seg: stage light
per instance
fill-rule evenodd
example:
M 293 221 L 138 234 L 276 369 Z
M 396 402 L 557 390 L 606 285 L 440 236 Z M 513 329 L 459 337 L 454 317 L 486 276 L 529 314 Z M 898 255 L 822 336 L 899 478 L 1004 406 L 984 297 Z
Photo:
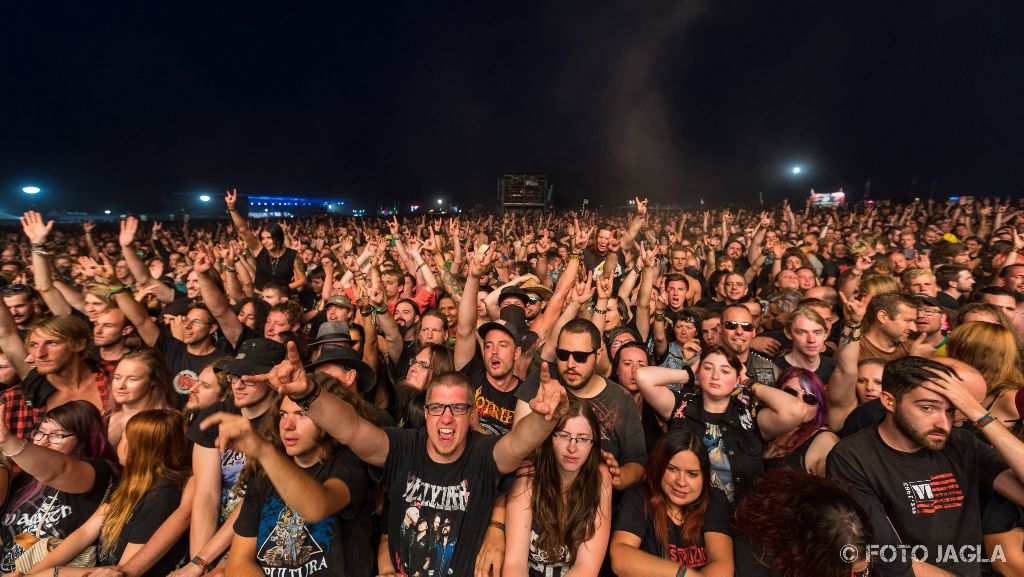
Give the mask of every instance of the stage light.
M 39 187 L 35 186 L 26 186 L 22 188 L 22 191 L 27 194 L 36 194 L 40 192 L 41 190 Z
M 211 198 L 209 195 L 203 194 L 204 195 L 200 195 L 199 199 L 203 202 L 208 202 L 212 199 Z

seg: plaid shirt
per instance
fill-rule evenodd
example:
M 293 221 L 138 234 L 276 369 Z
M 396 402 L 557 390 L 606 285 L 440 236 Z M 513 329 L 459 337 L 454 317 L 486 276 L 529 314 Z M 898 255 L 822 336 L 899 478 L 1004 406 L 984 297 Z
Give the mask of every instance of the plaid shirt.
M 6 408 L 5 412 L 8 429 L 21 439 L 29 439 L 33 430 L 39 426 L 45 418 L 46 410 L 46 401 L 56 390 L 47 378 L 33 369 L 20 384 L 6 388 L 0 393 L 0 397 Z M 111 374 L 100 365 L 89 359 L 85 359 L 91 370 L 101 399 L 102 411 L 109 409 L 112 402 L 110 397 L 111 385 Z

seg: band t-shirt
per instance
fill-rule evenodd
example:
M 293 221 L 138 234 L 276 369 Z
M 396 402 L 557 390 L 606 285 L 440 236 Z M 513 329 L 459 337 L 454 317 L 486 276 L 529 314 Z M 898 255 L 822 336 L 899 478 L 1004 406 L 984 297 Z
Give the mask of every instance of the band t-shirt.
M 47 486 L 35 497 L 12 510 L 10 500 L 2 518 L 3 549 L 0 558 L 0 571 L 6 573 L 15 571 L 15 561 L 25 550 L 14 541 L 18 534 L 29 534 L 39 538 L 52 537 L 65 538 L 88 520 L 102 502 L 113 475 L 110 464 L 102 460 L 83 458 L 95 471 L 95 480 L 91 489 L 83 494 L 70 494 Z M 10 495 L 15 496 L 20 489 L 33 480 L 29 474 L 23 474 L 15 479 Z
M 153 348 L 163 353 L 171 378 L 179 408 L 183 407 L 189 392 L 198 382 L 200 372 L 218 358 L 224 357 L 228 354 L 219 348 L 215 348 L 210 354 L 198 356 L 188 352 L 186 343 L 172 336 L 169 330 L 165 328 L 161 332 Z
M 475 355 L 460 371 L 468 377 L 474 389 L 474 399 L 481 426 L 486 433 L 500 436 L 508 433 L 512 427 L 516 403 L 516 388 L 506 392 L 498 390 L 488 380 L 483 360 L 479 355 Z
M 287 505 L 267 477 L 259 476 L 251 482 L 234 529 L 240 537 L 256 537 L 256 562 L 267 575 L 287 575 L 291 577 L 335 576 L 344 577 L 368 577 L 371 572 L 370 518 L 367 497 L 370 491 L 369 478 L 361 461 L 347 448 L 342 447 L 322 462 L 304 470 L 321 483 L 333 478 L 344 482 L 352 498 L 345 508 L 316 522 L 309 522 Z
M 432 461 L 426 449 L 428 440 L 426 431 L 384 428 L 390 445 L 381 480 L 388 488 L 389 505 L 387 515 L 387 525 L 391 560 L 398 571 L 410 576 L 417 575 L 436 577 L 471 575 L 490 518 L 494 500 L 508 488 L 499 486 L 501 478 L 492 454 L 499 437 L 469 431 L 462 455 L 454 463 L 442 464 Z
M 654 532 L 654 523 L 645 507 L 647 502 L 644 498 L 642 487 L 638 485 L 630 488 L 625 491 L 618 507 L 614 522 L 613 530 L 631 533 L 641 539 L 640 550 L 662 558 L 671 560 L 688 567 L 699 568 L 707 564 L 708 560 L 704 534 L 709 533 L 719 533 L 731 537 L 730 518 L 731 507 L 724 494 L 716 489 L 711 490 L 710 500 L 704 518 L 704 524 L 697 543 L 686 544 L 682 537 L 682 527 L 669 521 L 667 549 L 661 545 Z
M 960 551 L 963 546 L 976 547 L 982 543 L 981 500 L 980 490 L 990 491 L 995 478 L 1008 467 L 995 450 L 967 431 L 954 427 L 941 450 L 921 449 L 913 453 L 897 451 L 886 444 L 879 435 L 877 427 L 870 427 L 840 441 L 832 450 L 827 460 L 827 475 L 848 483 L 856 498 L 864 502 L 866 508 L 880 505 L 892 523 L 875 523 L 875 534 L 879 544 L 925 545 L 928 550 L 929 562 L 963 577 L 979 576 L 979 563 L 969 563 L 955 555 L 944 560 L 936 559 L 939 546 Z M 885 557 L 880 560 L 888 568 Z
M 112 550 L 107 554 L 103 554 L 100 547 L 99 565 L 118 565 L 125 549 L 128 544 L 146 544 L 161 525 L 180 505 L 183 487 L 178 483 L 159 481 L 157 485 L 151 488 L 139 501 L 121 532 Z M 188 561 L 188 536 L 184 533 L 167 553 L 160 558 L 151 569 L 142 574 L 142 577 L 164 577 Z

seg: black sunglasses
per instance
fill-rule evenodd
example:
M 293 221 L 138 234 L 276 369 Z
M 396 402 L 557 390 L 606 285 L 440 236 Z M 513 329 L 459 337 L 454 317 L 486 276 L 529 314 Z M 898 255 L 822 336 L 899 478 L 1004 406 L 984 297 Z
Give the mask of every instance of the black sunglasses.
M 582 363 L 586 362 L 589 356 L 596 353 L 597 349 L 589 351 L 571 351 L 559 348 L 556 348 L 556 356 L 558 360 L 564 362 L 568 361 L 571 356 L 576 363 Z
M 799 398 L 808 406 L 817 406 L 819 403 L 819 399 L 813 394 L 805 392 L 800 392 L 790 387 L 783 387 L 781 390 L 792 396 Z
M 2 290 L 2 295 L 10 295 L 24 293 L 29 293 L 33 292 L 33 288 L 26 284 L 19 283 L 6 286 Z
M 756 329 L 754 323 L 748 322 L 727 321 L 723 323 L 724 328 L 728 330 L 736 330 L 740 328 L 747 332 L 752 332 Z

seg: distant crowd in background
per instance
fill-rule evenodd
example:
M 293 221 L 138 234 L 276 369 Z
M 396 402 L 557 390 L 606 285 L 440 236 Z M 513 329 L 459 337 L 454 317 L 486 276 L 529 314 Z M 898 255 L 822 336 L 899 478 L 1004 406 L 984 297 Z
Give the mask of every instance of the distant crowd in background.
M 283 220 L 253 220 L 236 210 L 238 192 L 230 190 L 223 220 L 163 223 L 128 216 L 117 225 L 56 226 L 34 211 L 23 214 L 20 230 L 0 234 L 0 489 L 0 573 L 8 576 L 303 577 L 323 576 L 628 577 L 795 577 L 1024 575 L 1024 364 L 1024 204 L 998 199 L 702 211 L 655 210 L 638 197 L 627 212 L 482 213 L 348 218 L 326 215 Z

